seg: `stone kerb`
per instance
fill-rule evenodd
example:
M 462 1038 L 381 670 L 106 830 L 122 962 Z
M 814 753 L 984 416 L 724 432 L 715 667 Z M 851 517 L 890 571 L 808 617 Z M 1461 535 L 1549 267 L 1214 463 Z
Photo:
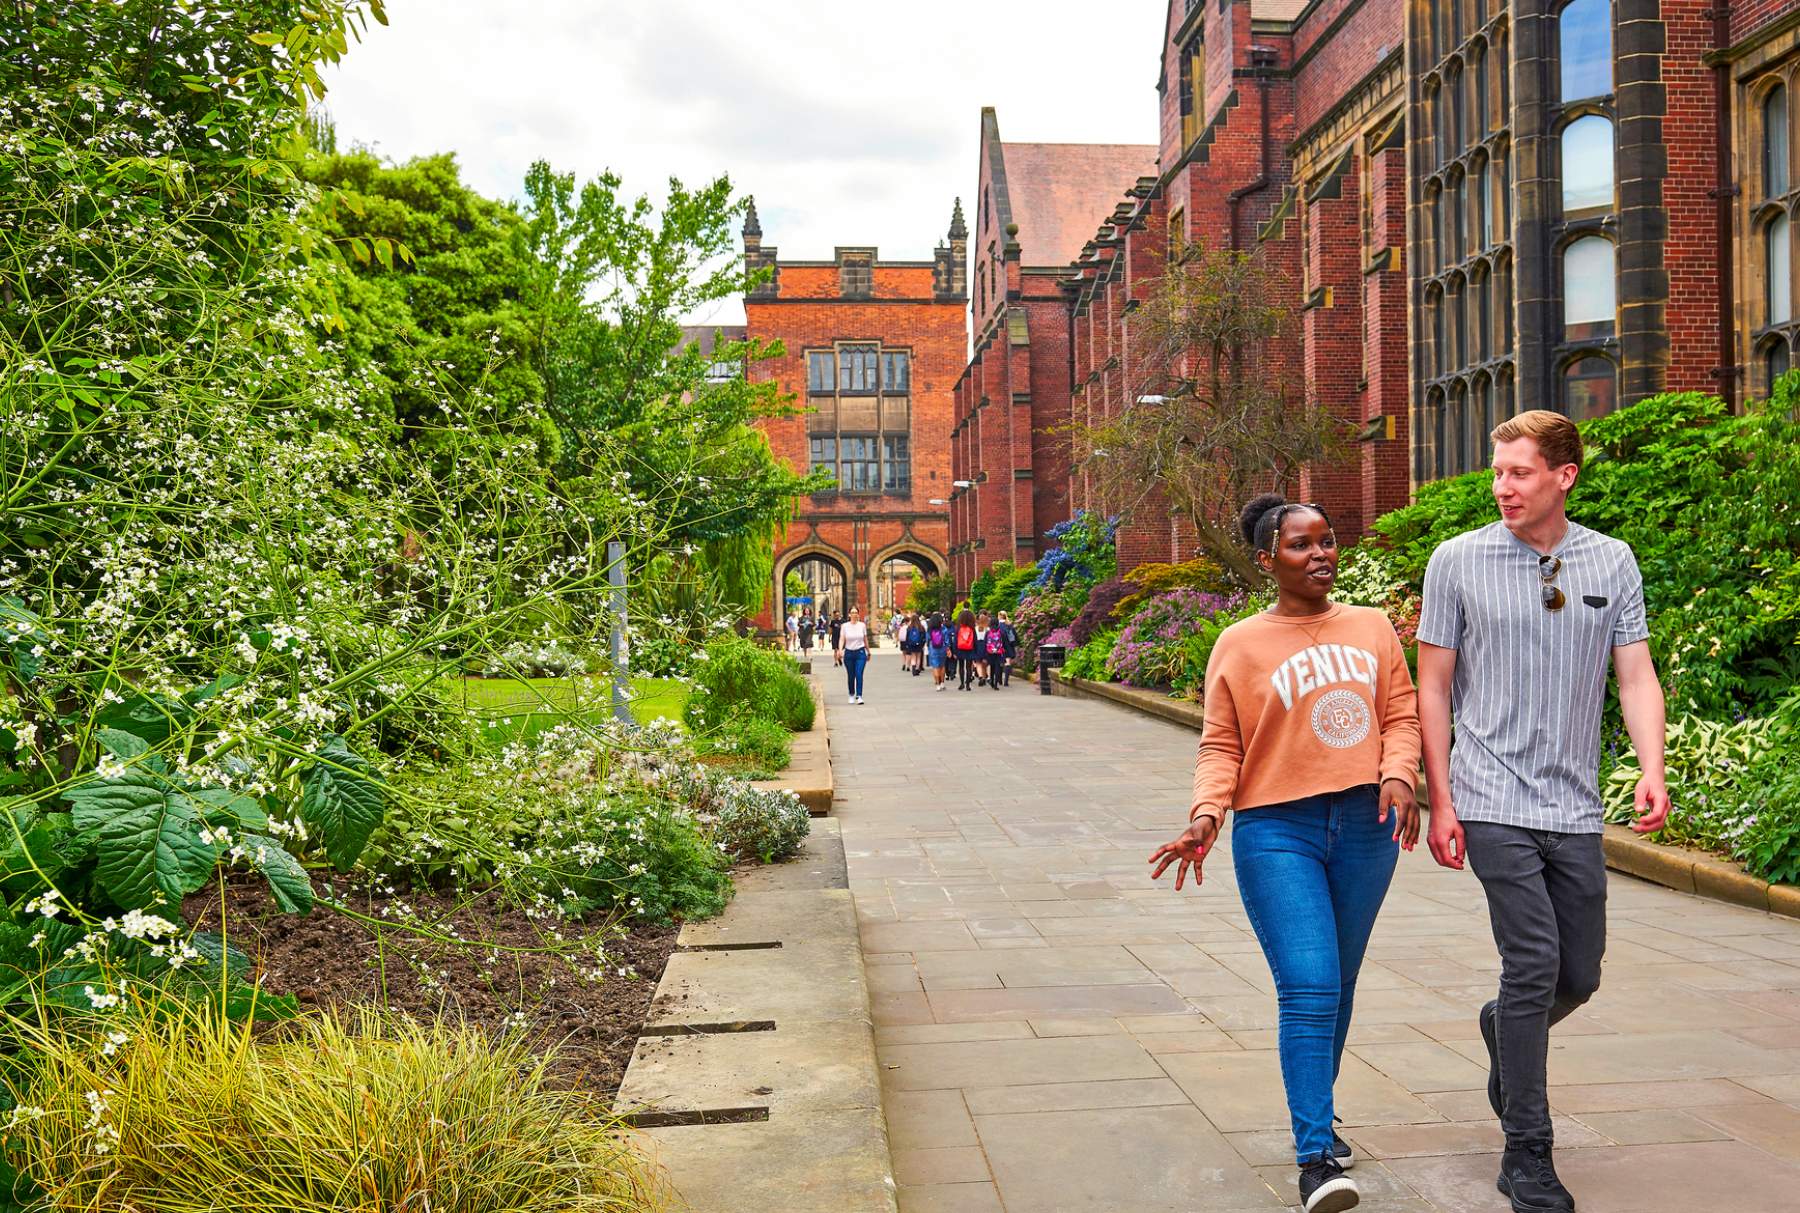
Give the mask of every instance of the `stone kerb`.
M 876 1061 L 870 999 L 838 822 L 818 820 L 799 859 L 739 872 L 735 897 L 720 918 L 684 926 L 619 1092 L 616 1109 L 646 1133 L 691 1213 L 895 1213 L 896 1193 Z M 816 679 L 818 760 L 829 798 L 830 779 L 823 700 Z M 802 769 L 797 745 L 795 773 Z
M 1636 835 L 1626 826 L 1608 825 L 1602 842 L 1609 868 L 1676 890 L 1786 916 L 1800 918 L 1800 887 L 1775 884 L 1753 877 L 1734 864 L 1700 850 L 1655 842 Z M 1159 692 L 1071 677 L 1052 670 L 1053 693 L 1104 700 L 1196 730 L 1203 725 L 1203 710 L 1191 701 L 1171 700 Z
M 768 790 L 792 790 L 814 817 L 828 815 L 832 806 L 835 786 L 830 763 L 828 727 L 822 688 L 817 675 L 808 675 L 807 679 L 815 704 L 814 725 L 808 732 L 793 735 L 790 766 L 775 779 L 755 782 L 754 786 Z

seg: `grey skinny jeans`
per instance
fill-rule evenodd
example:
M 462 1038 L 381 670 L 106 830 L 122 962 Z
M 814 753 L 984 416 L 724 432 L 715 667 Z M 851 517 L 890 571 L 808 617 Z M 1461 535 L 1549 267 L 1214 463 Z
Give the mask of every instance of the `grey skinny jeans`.
M 1501 1089 L 1504 1095 L 1503 1127 L 1509 1149 L 1552 1140 L 1546 1076 L 1549 1029 L 1587 1001 L 1599 987 L 1606 932 L 1606 873 L 1600 834 L 1548 831 L 1481 821 L 1463 822 L 1469 860 L 1485 891 L 1494 936 L 1502 961 L 1497 1017 L 1497 1038 Z

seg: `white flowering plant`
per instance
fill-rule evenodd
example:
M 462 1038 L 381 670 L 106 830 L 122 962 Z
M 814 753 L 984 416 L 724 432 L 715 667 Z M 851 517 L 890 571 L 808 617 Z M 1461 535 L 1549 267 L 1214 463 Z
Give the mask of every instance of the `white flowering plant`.
M 307 864 L 350 870 L 387 807 L 389 775 L 415 761 L 454 761 L 474 751 L 478 723 L 446 689 L 447 680 L 552 616 L 609 627 L 601 556 L 610 537 L 655 545 L 664 524 L 618 495 L 570 491 L 550 469 L 556 431 L 540 402 L 498 402 L 478 370 L 428 418 L 400 419 L 370 407 L 366 383 L 326 348 L 351 263 L 365 257 L 403 267 L 405 248 L 360 237 L 339 247 L 315 223 L 332 200 L 293 171 L 302 106 L 322 93 L 318 73 L 382 7 L 378 0 L 245 5 L 110 5 L 23 8 L 25 52 L 0 58 L 0 890 L 0 1004 L 43 982 L 54 998 L 208 963 L 207 943 L 124 936 L 106 926 L 138 913 L 179 924 L 181 899 L 231 869 L 261 874 L 281 907 L 303 913 L 315 903 Z M 57 907 L 55 922 L 39 926 L 29 904 Z
M 495 884 L 530 912 L 576 918 L 597 910 L 656 921 L 705 917 L 721 909 L 731 886 L 726 870 L 733 860 L 781 860 L 794 855 L 810 828 L 810 818 L 792 794 L 764 791 L 695 762 L 683 731 L 670 721 L 644 726 L 601 725 L 601 731 L 566 723 L 507 747 L 498 755 L 444 771 L 412 770 L 395 784 L 389 812 L 374 832 L 360 862 L 364 870 L 389 878 L 444 887 L 483 888 Z

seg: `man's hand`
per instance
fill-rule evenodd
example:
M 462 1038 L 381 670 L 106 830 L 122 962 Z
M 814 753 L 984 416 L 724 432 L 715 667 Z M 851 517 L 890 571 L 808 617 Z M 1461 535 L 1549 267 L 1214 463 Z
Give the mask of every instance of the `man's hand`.
M 1637 818 L 1630 826 L 1638 834 L 1652 833 L 1664 827 L 1671 806 L 1663 777 L 1644 774 L 1637 782 L 1634 796 L 1635 810 Z
M 1389 779 L 1382 782 L 1379 794 L 1380 811 L 1378 821 L 1385 824 L 1391 808 L 1395 818 L 1393 838 L 1407 851 L 1414 849 L 1419 835 L 1419 817 L 1414 790 L 1401 779 Z
M 1175 885 L 1177 892 L 1183 887 L 1191 864 L 1195 886 L 1202 883 L 1202 863 L 1217 837 L 1219 826 L 1217 818 L 1204 815 L 1195 819 L 1183 834 L 1173 841 L 1158 848 L 1147 861 L 1155 866 L 1150 876 L 1153 880 L 1158 879 L 1171 864 L 1179 861 Z
M 1439 806 L 1434 804 L 1430 811 L 1427 838 L 1429 850 L 1439 865 L 1456 870 L 1463 870 L 1466 859 L 1466 844 L 1464 830 L 1456 816 L 1453 808 L 1448 805 Z

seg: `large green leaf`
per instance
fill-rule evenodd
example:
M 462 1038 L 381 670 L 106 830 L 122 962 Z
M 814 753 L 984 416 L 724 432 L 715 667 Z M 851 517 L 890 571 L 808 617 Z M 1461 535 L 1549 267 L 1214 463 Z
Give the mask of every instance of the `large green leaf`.
M 195 716 L 192 707 L 180 699 L 160 694 L 134 694 L 117 703 L 109 704 L 94 715 L 93 723 L 97 728 L 117 730 L 134 735 L 154 746 L 166 740 L 175 729 L 186 726 Z
M 349 871 L 385 813 L 385 794 L 368 761 L 350 750 L 342 737 L 332 736 L 318 753 L 319 761 L 312 766 L 305 777 L 301 802 L 301 817 L 323 842 L 329 859 L 339 871 Z
M 150 749 L 150 744 L 137 734 L 113 728 L 101 728 L 96 730 L 95 737 L 99 744 L 116 757 L 127 762 L 146 754 Z
M 268 881 L 274 899 L 284 912 L 304 914 L 309 913 L 314 904 L 314 892 L 309 875 L 297 859 L 272 837 L 247 832 L 239 840 L 256 862 Z
M 0 645 L 5 645 L 21 682 L 30 682 L 42 668 L 42 658 L 36 650 L 49 648 L 50 638 L 39 617 L 27 609 L 21 599 L 9 596 L 0 596 Z
M 149 774 L 128 773 L 122 777 L 85 784 L 63 794 L 72 805 L 75 827 L 97 835 L 96 875 L 102 887 L 123 909 L 142 908 L 161 900 L 177 904 L 182 897 L 201 888 L 218 863 L 218 846 L 200 841 L 201 807 L 186 794 Z
M 267 813 L 259 800 L 244 793 L 226 788 L 205 788 L 189 792 L 190 797 L 204 807 L 200 810 L 210 825 L 224 825 L 247 831 L 266 832 L 270 828 Z

